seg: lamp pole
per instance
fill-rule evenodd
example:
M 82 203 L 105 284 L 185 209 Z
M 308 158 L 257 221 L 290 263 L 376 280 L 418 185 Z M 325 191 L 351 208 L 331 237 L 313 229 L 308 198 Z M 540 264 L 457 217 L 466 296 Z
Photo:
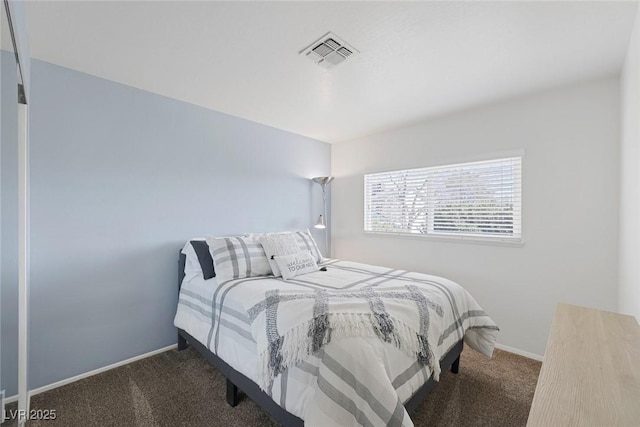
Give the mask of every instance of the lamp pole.
M 326 195 L 326 190 L 329 183 L 333 181 L 334 177 L 316 177 L 312 179 L 312 180 L 320 185 L 322 189 L 323 197 L 323 215 L 321 215 L 316 224 L 315 227 L 316 228 L 325 230 L 325 250 L 328 258 L 330 256 L 329 239 L 327 226 L 328 226 L 327 210 Z

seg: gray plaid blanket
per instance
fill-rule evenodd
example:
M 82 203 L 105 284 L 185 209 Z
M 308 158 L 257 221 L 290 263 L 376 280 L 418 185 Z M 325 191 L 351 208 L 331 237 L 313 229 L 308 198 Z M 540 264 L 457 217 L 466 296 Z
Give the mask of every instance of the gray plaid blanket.
M 289 367 L 294 366 L 320 350 L 331 341 L 347 337 L 376 337 L 385 343 L 389 343 L 409 354 L 422 364 L 428 366 L 437 381 L 440 372 L 439 359 L 434 356 L 430 343 L 438 326 L 431 327 L 431 317 L 436 316 L 441 319 L 444 313 L 441 304 L 437 303 L 418 285 L 409 283 L 395 283 L 385 286 L 381 284 L 375 285 L 365 281 L 359 289 L 302 289 L 298 292 L 276 289 L 265 291 L 265 298 L 248 310 L 249 318 L 258 332 L 256 338 L 260 364 L 261 385 L 266 391 L 276 377 Z M 294 317 L 282 313 L 295 313 Z

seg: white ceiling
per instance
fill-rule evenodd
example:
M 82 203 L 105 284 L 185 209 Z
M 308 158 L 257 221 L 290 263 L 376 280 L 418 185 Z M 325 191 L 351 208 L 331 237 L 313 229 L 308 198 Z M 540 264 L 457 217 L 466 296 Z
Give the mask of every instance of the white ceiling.
M 619 72 L 632 29 L 637 2 L 198 2 L 53 2 L 28 2 L 28 25 L 31 54 L 35 58 L 328 142 L 344 141 L 460 109 L 571 82 Z M 332 31 L 359 50 L 360 54 L 329 71 L 319 67 L 297 53 L 326 32 Z

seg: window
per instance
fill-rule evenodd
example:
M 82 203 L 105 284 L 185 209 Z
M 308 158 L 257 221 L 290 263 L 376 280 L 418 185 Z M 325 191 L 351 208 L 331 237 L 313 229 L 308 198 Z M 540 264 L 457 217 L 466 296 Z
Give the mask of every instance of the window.
M 521 169 L 522 157 L 511 157 L 494 160 L 388 172 L 365 175 L 365 231 L 374 232 L 448 236 L 456 236 L 462 238 L 486 238 L 507 241 L 521 242 Z

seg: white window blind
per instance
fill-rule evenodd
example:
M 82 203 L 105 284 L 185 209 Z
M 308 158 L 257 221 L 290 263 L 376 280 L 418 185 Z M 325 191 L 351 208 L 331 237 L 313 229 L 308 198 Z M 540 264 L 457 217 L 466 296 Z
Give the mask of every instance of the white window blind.
M 521 241 L 521 213 L 522 209 L 521 194 L 521 156 L 493 160 L 371 174 L 365 175 L 365 231 L 485 238 L 514 241 Z

